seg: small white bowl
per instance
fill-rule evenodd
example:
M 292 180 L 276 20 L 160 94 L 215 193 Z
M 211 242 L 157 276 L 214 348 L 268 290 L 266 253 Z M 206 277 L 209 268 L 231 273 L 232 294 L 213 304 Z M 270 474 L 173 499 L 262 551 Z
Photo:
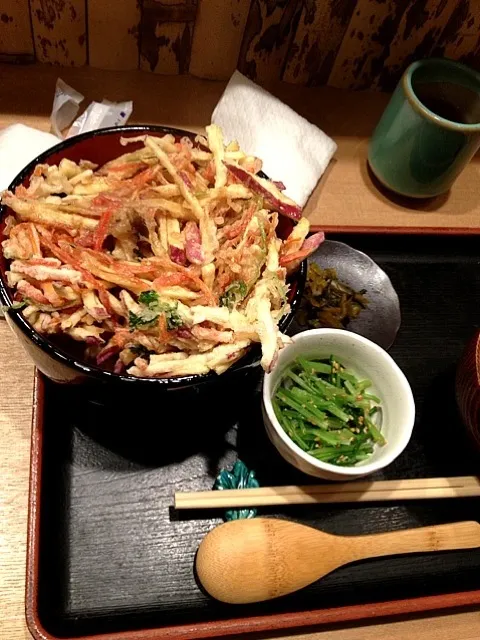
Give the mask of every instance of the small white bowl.
M 272 372 L 265 375 L 263 387 L 263 418 L 269 438 L 286 460 L 305 473 L 328 480 L 344 481 L 368 475 L 385 467 L 401 454 L 409 442 L 415 419 L 415 406 L 412 392 L 406 377 L 388 353 L 371 341 L 357 334 L 348 331 L 335 329 L 314 329 L 295 335 L 292 343 L 281 350 L 278 361 Z M 306 453 L 291 440 L 278 421 L 273 410 L 271 399 L 279 383 L 286 366 L 301 355 L 310 358 L 327 358 L 333 354 L 349 370 L 360 377 L 369 379 L 373 382 L 370 391 L 381 399 L 381 422 L 379 426 L 387 441 L 384 446 L 375 446 L 373 454 L 366 460 L 351 467 L 344 467 L 320 461 Z

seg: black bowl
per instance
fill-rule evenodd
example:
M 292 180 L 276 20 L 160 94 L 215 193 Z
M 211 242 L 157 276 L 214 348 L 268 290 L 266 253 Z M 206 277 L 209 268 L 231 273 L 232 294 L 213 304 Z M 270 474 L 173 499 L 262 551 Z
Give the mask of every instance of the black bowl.
M 141 378 L 113 373 L 81 360 L 53 342 L 37 333 L 18 310 L 9 309 L 4 313 L 8 324 L 40 371 L 55 382 L 73 384 L 86 383 L 118 385 L 123 389 L 140 389 L 168 390 L 192 388 L 196 389 L 220 381 L 229 385 L 237 383 L 237 378 L 242 378 L 259 365 L 261 354 L 259 345 L 253 345 L 245 356 L 220 376 L 213 372 L 208 374 L 166 378 Z M 11 190 L 22 184 L 26 185 L 37 163 L 57 164 L 65 157 L 77 162 L 84 158 L 100 165 L 124 153 L 126 149 L 120 143 L 120 137 L 136 136 L 147 133 L 160 134 L 173 134 L 178 138 L 187 136 L 193 139 L 196 135 L 192 132 L 151 125 L 143 125 L 103 129 L 87 133 L 65 140 L 37 157 L 14 179 L 9 188 Z M 280 328 L 283 332 L 287 330 L 300 303 L 306 278 L 306 263 L 304 262 L 289 282 L 291 311 L 281 319 Z M 12 292 L 7 284 L 5 274 L 9 264 L 0 250 L 0 302 L 7 307 L 12 304 Z M 282 217 L 278 232 L 283 237 L 287 236 L 293 224 L 289 219 Z M 0 209 L 0 237 L 3 236 L 5 219 L 9 212 L 9 208 L 3 205 Z M 132 143 L 128 149 L 133 151 L 142 147 L 141 143 Z

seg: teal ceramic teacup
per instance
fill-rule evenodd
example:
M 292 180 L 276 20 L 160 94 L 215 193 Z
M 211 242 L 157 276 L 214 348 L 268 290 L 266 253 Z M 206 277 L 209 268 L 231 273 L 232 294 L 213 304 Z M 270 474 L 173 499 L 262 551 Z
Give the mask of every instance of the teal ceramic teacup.
M 431 197 L 446 192 L 480 146 L 480 74 L 464 65 L 447 59 L 428 59 L 414 62 L 407 68 L 377 126 L 370 141 L 368 156 L 368 162 L 373 173 L 384 186 L 399 194 L 412 197 Z

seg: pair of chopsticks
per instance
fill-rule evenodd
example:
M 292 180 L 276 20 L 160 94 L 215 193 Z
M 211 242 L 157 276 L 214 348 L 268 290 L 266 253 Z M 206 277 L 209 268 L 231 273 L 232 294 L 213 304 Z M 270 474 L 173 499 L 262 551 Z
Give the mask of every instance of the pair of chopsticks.
M 263 506 L 305 504 L 372 502 L 470 497 L 480 496 L 480 479 L 472 475 L 462 477 L 453 477 L 376 481 L 367 481 L 322 485 L 263 487 L 258 488 L 192 492 L 175 492 L 175 509 L 204 509 L 252 507 Z

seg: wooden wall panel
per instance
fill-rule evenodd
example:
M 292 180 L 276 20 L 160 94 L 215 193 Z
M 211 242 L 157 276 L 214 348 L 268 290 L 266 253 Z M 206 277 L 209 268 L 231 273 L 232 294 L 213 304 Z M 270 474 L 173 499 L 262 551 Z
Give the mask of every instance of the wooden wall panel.
M 382 69 L 373 80 L 373 88 L 387 89 L 393 89 L 399 80 L 406 67 L 415 60 L 430 57 L 442 33 L 443 27 L 449 20 L 453 12 L 458 5 L 457 0 L 409 0 L 408 5 L 400 21 L 392 42 L 389 47 L 389 52 L 384 62 Z
M 357 4 L 357 0 L 329 1 L 321 2 L 313 0 L 306 2 L 301 15 L 299 24 L 288 52 L 288 56 L 283 79 L 288 82 L 313 85 L 326 84 L 339 49 L 353 13 Z
M 140 69 L 165 74 L 183 74 L 189 71 L 193 27 L 196 15 L 196 0 L 144 0 L 140 32 Z
M 30 23 L 29 4 L 28 0 L 1 0 L 0 5 L 0 61 L 7 62 L 26 62 L 33 61 L 34 57 L 34 50 Z
M 311 85 L 326 84 L 340 88 L 392 90 L 409 62 L 431 56 L 444 56 L 460 60 L 480 70 L 480 0 L 0 0 L 0 61 L 24 62 L 33 61 L 34 53 L 39 61 L 63 65 L 89 65 L 112 69 L 136 69 L 166 74 L 190 73 L 206 78 L 227 79 L 236 67 L 262 85 L 281 79 L 288 82 Z
M 461 0 L 455 3 L 455 8 L 448 20 L 444 24 L 441 35 L 434 51 L 434 55 L 447 57 L 461 60 L 475 68 L 480 70 L 480 2 L 477 0 Z
M 68 66 L 80 66 L 86 64 L 87 60 L 86 29 L 85 0 L 30 0 L 31 16 L 36 56 L 40 62 L 58 64 Z
M 199 0 L 198 5 L 193 37 L 190 67 L 190 73 L 203 78 L 228 79 L 237 67 L 241 44 L 250 8 L 251 0 Z
M 282 77 L 288 51 L 291 41 L 294 36 L 302 8 L 303 1 L 297 0 L 252 0 L 239 58 L 238 66 L 240 70 L 254 80 L 261 82 L 268 82 Z
M 386 59 L 389 53 L 389 45 L 394 37 L 407 2 L 400 0 L 364 0 L 358 3 L 337 54 L 328 82 L 332 86 L 341 88 L 364 89 L 370 86 L 372 82 L 381 72 Z
M 91 66 L 105 69 L 124 70 L 138 69 L 139 61 L 138 36 L 141 16 L 141 6 L 139 0 L 88 0 L 88 46 L 89 62 Z

